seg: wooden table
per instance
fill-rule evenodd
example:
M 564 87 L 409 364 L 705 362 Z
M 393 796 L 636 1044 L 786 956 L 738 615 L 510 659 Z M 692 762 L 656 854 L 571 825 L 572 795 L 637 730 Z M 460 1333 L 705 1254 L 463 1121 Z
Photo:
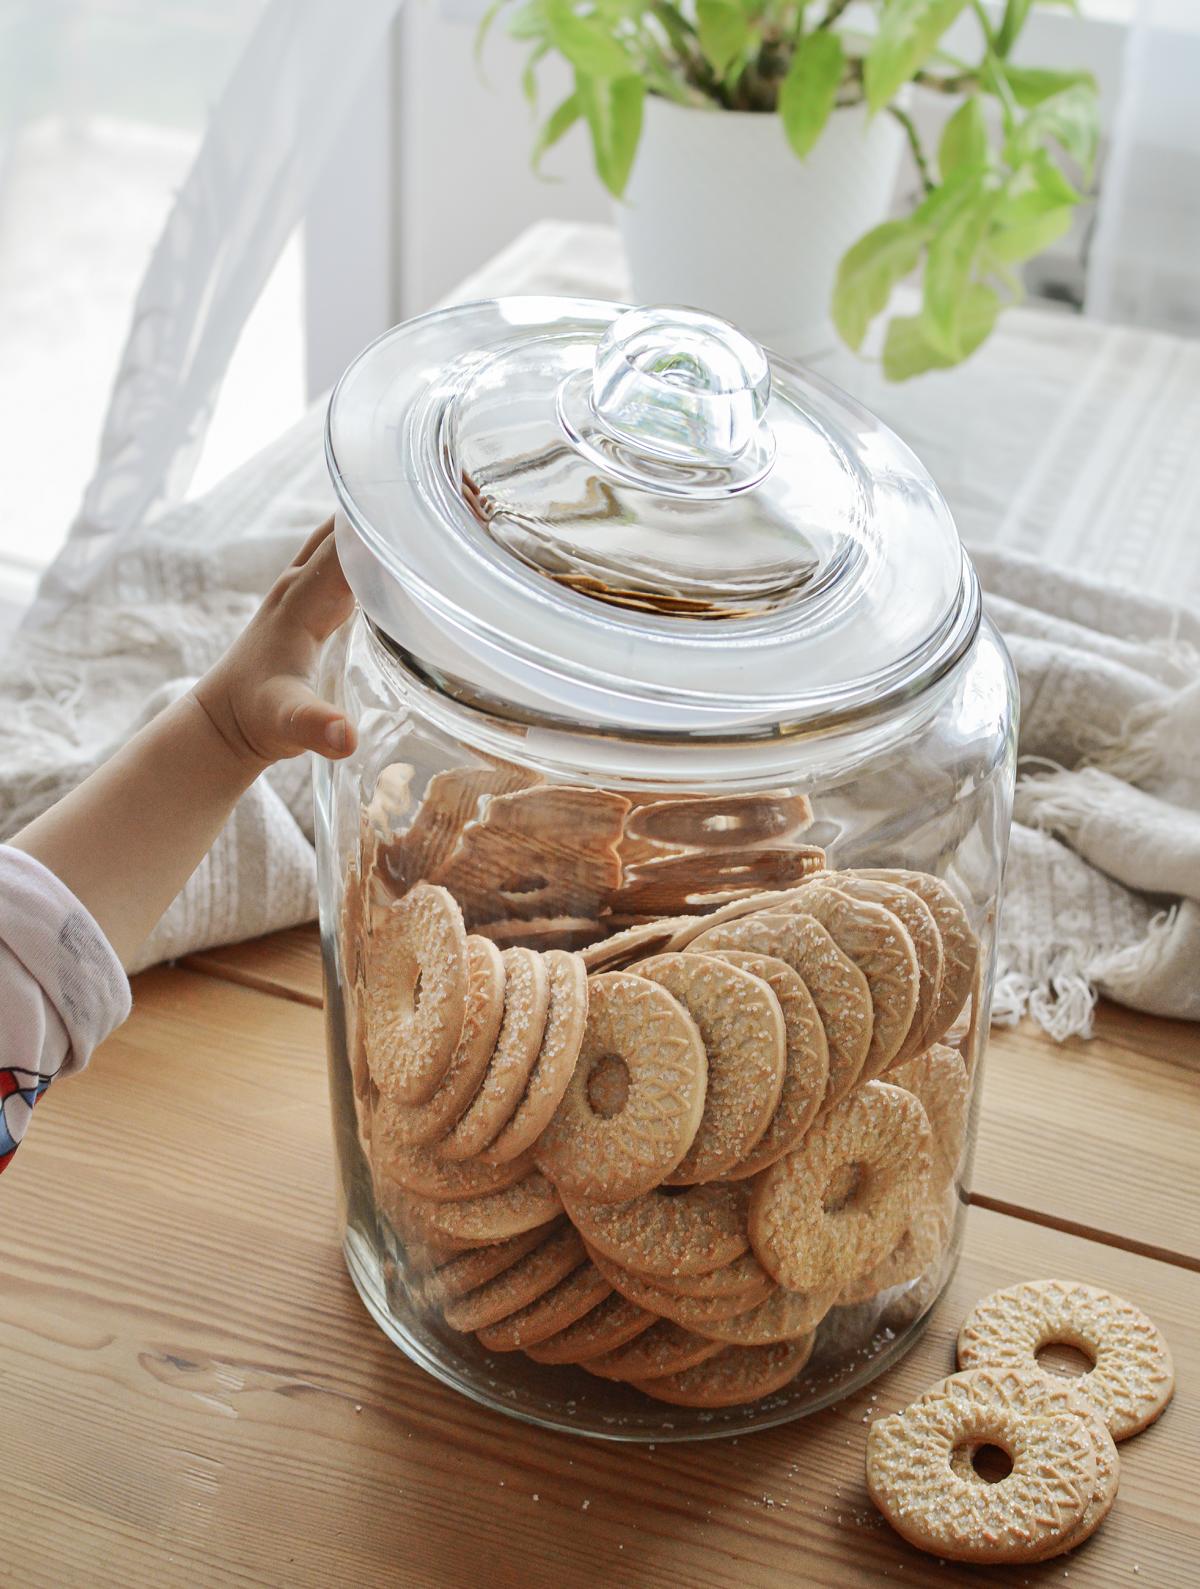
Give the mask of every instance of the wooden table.
M 1200 1582 L 1200 1517 L 1193 1490 L 1200 1465 L 1200 1173 L 1196 1132 L 1200 1029 L 1101 1009 L 1096 1041 L 1056 1048 L 1029 1027 L 993 1037 L 965 1258 L 921 1345 L 873 1387 L 807 1422 L 734 1441 L 622 1448 L 533 1430 L 471 1405 L 407 1362 L 369 1321 L 344 1271 L 336 1238 L 317 947 L 310 928 L 202 956 L 137 978 L 134 1013 L 81 1078 L 51 1090 L 2 1188 L 3 1507 L 0 1583 L 51 1588 L 220 1585 L 355 1586 L 710 1586 L 932 1584 L 1194 1585 Z M 954 1329 L 969 1303 L 999 1284 L 1051 1275 L 1108 1285 L 1142 1304 L 1165 1329 L 1176 1355 L 1179 1391 L 1162 1421 L 1125 1448 L 1117 1508 L 1090 1545 L 1047 1565 L 988 1571 L 941 1564 L 910 1549 L 874 1514 L 863 1485 L 864 1426 L 951 1369 Z

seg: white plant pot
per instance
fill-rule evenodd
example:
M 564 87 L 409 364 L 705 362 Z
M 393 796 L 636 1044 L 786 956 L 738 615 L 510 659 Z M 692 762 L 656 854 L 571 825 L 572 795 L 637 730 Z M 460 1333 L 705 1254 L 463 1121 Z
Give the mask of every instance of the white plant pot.
M 829 305 L 838 262 L 849 245 L 887 215 L 897 181 L 904 135 L 894 118 L 882 113 L 869 120 L 862 105 L 834 111 L 816 147 L 802 162 L 789 147 L 778 115 L 685 107 L 656 96 L 648 96 L 640 145 L 623 201 L 616 208 L 631 273 L 634 299 L 640 303 L 677 303 L 710 310 L 731 321 L 765 345 L 794 356 L 812 355 L 829 347 L 834 338 Z

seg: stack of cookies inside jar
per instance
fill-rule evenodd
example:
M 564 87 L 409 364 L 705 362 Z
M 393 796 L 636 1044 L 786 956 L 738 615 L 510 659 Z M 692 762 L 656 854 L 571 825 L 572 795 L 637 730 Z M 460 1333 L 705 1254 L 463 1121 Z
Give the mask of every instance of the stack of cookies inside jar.
M 904 1329 L 931 1306 L 946 1271 L 967 1123 L 981 955 L 965 907 L 950 883 L 922 870 L 836 867 L 819 844 L 809 799 L 798 793 L 638 795 L 541 783 L 526 769 L 496 763 L 435 773 L 414 800 L 410 767 L 388 768 L 364 821 L 358 868 L 346 882 L 340 944 L 358 1133 L 380 1213 L 401 1256 L 408 1304 L 492 1354 L 522 1353 L 536 1365 L 570 1365 L 663 1402 L 705 1409 L 737 1406 L 779 1393 L 843 1342 Z

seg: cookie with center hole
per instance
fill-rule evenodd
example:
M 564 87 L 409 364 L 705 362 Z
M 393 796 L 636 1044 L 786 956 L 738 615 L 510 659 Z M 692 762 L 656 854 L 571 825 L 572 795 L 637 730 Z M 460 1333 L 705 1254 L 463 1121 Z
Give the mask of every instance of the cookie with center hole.
M 548 976 L 549 1002 L 540 1045 L 520 1101 L 510 1118 L 479 1156 L 486 1161 L 499 1164 L 512 1162 L 527 1154 L 551 1120 L 567 1088 L 580 1051 L 587 1013 L 587 972 L 578 954 L 550 949 L 542 958 Z
M 764 1171 L 754 1184 L 748 1226 L 751 1245 L 764 1268 L 787 1290 L 840 1293 L 895 1246 L 928 1196 L 931 1162 L 931 1132 L 922 1106 L 911 1094 L 883 1082 L 866 1082 L 816 1122 L 800 1147 Z
M 492 1325 L 481 1328 L 476 1333 L 481 1344 L 490 1351 L 513 1351 L 531 1347 L 561 1332 L 582 1318 L 612 1294 L 612 1288 L 592 1265 L 585 1263 L 532 1303 Z
M 371 1132 L 376 1154 L 385 1157 L 395 1147 L 425 1146 L 444 1137 L 456 1124 L 477 1092 L 487 1070 L 498 1038 L 504 1009 L 505 970 L 500 951 L 483 938 L 471 934 L 467 939 L 468 989 L 463 1029 L 449 1068 L 434 1094 L 423 1104 L 405 1104 L 392 1097 L 380 1095 L 375 1108 Z
M 766 1299 L 743 1312 L 727 1318 L 696 1325 L 697 1331 L 728 1344 L 747 1346 L 761 1346 L 811 1336 L 835 1300 L 827 1293 L 795 1293 L 776 1287 Z
M 623 971 L 598 974 L 589 979 L 587 1017 L 579 1057 L 558 1109 L 534 1148 L 535 1162 L 571 1198 L 602 1202 L 623 1202 L 652 1190 L 681 1162 L 694 1140 L 704 1108 L 708 1066 L 704 1045 L 694 1019 L 663 986 L 638 974 Z
M 660 1187 L 629 1201 L 613 1204 L 595 1204 L 566 1194 L 563 1199 L 570 1217 L 589 1244 L 623 1266 L 649 1278 L 702 1275 L 731 1263 L 748 1250 L 747 1221 L 750 1198 L 749 1187 L 709 1182 L 675 1191 Z
M 546 959 L 530 949 L 511 948 L 502 952 L 505 974 L 504 1012 L 497 1041 L 478 1091 L 452 1130 L 438 1143 L 438 1152 L 447 1159 L 461 1160 L 473 1157 L 490 1144 L 512 1118 L 525 1091 L 542 1043 L 550 1001 L 550 982 Z
M 627 968 L 638 960 L 667 948 L 673 936 L 684 927 L 700 922 L 703 918 L 691 916 L 671 916 L 657 918 L 627 927 L 600 941 L 587 945 L 580 953 L 589 972 Z
M 763 1136 L 737 1166 L 726 1173 L 726 1178 L 740 1180 L 753 1176 L 798 1145 L 814 1120 L 827 1092 L 829 1070 L 828 1045 L 815 1003 L 799 973 L 778 958 L 736 950 L 720 950 L 714 956 L 758 977 L 770 987 L 780 1004 L 785 1030 L 785 1070 L 780 1100 Z
M 862 869 L 858 875 L 870 878 L 877 878 L 908 888 L 922 899 L 930 910 L 938 927 L 943 949 L 943 975 L 938 1001 L 929 1025 L 921 1039 L 925 1048 L 942 1040 L 961 1012 L 974 985 L 979 958 L 979 945 L 964 907 L 948 883 L 928 873 L 901 869 Z
M 426 1235 L 468 1245 L 499 1241 L 548 1223 L 562 1213 L 562 1202 L 554 1186 L 535 1169 L 522 1180 L 502 1190 L 460 1201 L 446 1202 L 408 1195 L 407 1208 L 411 1218 Z
M 668 1285 L 646 1280 L 617 1264 L 590 1247 L 589 1256 L 614 1289 L 645 1310 L 702 1333 L 703 1327 L 748 1311 L 744 1296 L 721 1294 L 698 1296 L 684 1294 Z
M 624 824 L 627 838 L 644 842 L 653 847 L 728 850 L 788 840 L 812 823 L 812 807 L 804 795 L 773 794 L 763 792 L 676 798 L 642 804 L 630 811 Z
M 858 1276 L 842 1289 L 837 1299 L 839 1307 L 863 1302 L 940 1269 L 952 1232 L 959 1204 L 954 1187 L 948 1187 L 919 1208 L 895 1245 L 878 1263 Z
M 1174 1371 L 1170 1351 L 1159 1329 L 1139 1307 L 1112 1292 L 1078 1282 L 1047 1280 L 1027 1282 L 998 1290 L 975 1305 L 960 1328 L 957 1349 L 959 1368 L 1008 1367 L 1040 1372 L 1036 1353 L 1048 1344 L 1068 1345 L 1082 1352 L 1094 1363 L 1090 1372 L 1072 1383 L 1099 1409 L 1116 1441 L 1135 1435 L 1159 1417 L 1174 1393 Z
M 1034 1417 L 1015 1407 L 998 1404 L 984 1388 L 962 1386 L 957 1394 L 928 1396 L 895 1415 L 874 1421 L 868 1435 L 866 1463 L 867 1487 L 873 1501 L 892 1527 L 915 1547 L 944 1559 L 984 1563 L 1013 1563 L 1036 1560 L 1070 1535 L 1081 1521 L 1096 1491 L 1097 1467 L 1092 1437 L 1086 1420 L 1071 1412 Z M 958 1448 L 985 1444 L 998 1446 L 1012 1461 L 1012 1470 L 1001 1483 L 982 1485 L 953 1471 L 952 1458 Z
M 386 1180 L 420 1197 L 440 1202 L 456 1202 L 500 1192 L 526 1178 L 535 1169 L 530 1154 L 497 1166 L 476 1159 L 458 1163 L 442 1159 L 429 1147 L 395 1145 L 385 1154 L 376 1152 L 374 1168 L 377 1179 Z
M 443 1080 L 453 1058 L 465 1021 L 469 976 L 466 932 L 458 905 L 447 890 L 420 883 L 389 908 L 374 914 L 368 939 L 364 999 L 367 1058 L 372 1080 L 382 1093 L 406 1104 L 427 1102 Z
M 474 1290 L 495 1278 L 542 1244 L 557 1229 L 565 1228 L 565 1221 L 537 1228 L 501 1242 L 468 1249 L 438 1265 L 421 1283 L 420 1298 L 426 1305 L 439 1307 Z
M 830 880 L 839 890 L 852 898 L 883 906 L 892 912 L 907 931 L 917 957 L 918 979 L 916 1010 L 909 1031 L 892 1063 L 901 1063 L 925 1048 L 929 1041 L 927 1037 L 940 997 L 944 966 L 944 955 L 940 931 L 932 912 L 923 899 L 912 890 L 880 878 L 865 877 L 851 871 L 833 874 Z
M 899 918 L 888 909 L 864 899 L 853 899 L 834 886 L 835 878 L 807 886 L 786 909 L 811 917 L 826 929 L 840 950 L 864 973 L 870 993 L 873 1013 L 871 1040 L 859 1079 L 868 1080 L 879 1077 L 897 1057 L 909 1034 L 917 1008 L 919 965 L 912 941 Z
M 722 1343 L 711 1340 L 670 1321 L 656 1318 L 650 1327 L 627 1346 L 584 1361 L 581 1366 L 598 1377 L 625 1382 L 650 1379 L 682 1371 L 718 1354 L 723 1348 Z
M 522 1309 L 542 1296 L 586 1262 L 586 1252 L 577 1234 L 568 1226 L 562 1226 L 515 1262 L 508 1265 L 495 1276 L 469 1291 L 447 1300 L 443 1307 L 444 1318 L 451 1327 L 464 1332 L 484 1328 Z
M 648 1330 L 655 1322 L 655 1316 L 638 1307 L 616 1292 L 611 1293 L 577 1320 L 539 1342 L 524 1344 L 525 1353 L 534 1361 L 545 1364 L 583 1364 L 590 1360 L 618 1350 Z
M 800 1373 L 811 1354 L 813 1337 L 809 1336 L 766 1346 L 729 1346 L 696 1366 L 675 1373 L 632 1382 L 635 1388 L 654 1399 L 678 1405 L 712 1409 L 741 1405 L 761 1399 L 782 1389 Z
M 683 1185 L 714 1180 L 737 1168 L 762 1139 L 779 1104 L 786 1065 L 786 1029 L 780 1004 L 769 984 L 738 967 L 707 955 L 697 953 L 656 956 L 638 963 L 638 973 L 662 985 L 687 1009 L 697 1024 L 708 1058 L 707 1090 L 701 1122 L 690 1149 L 678 1166 L 663 1178 L 667 1185 Z
M 859 1078 L 871 1044 L 873 1010 L 869 986 L 863 972 L 838 947 L 829 933 L 813 917 L 771 912 L 720 923 L 697 936 L 683 951 L 690 954 L 730 950 L 749 951 L 780 959 L 801 976 L 815 1004 L 826 1037 L 829 1074 L 823 1105 L 826 1109 L 846 1095 Z
M 982 1398 L 1033 1417 L 1072 1413 L 1085 1421 L 1091 1435 L 1096 1463 L 1096 1481 L 1093 1494 L 1078 1523 L 1031 1559 L 1045 1560 L 1074 1548 L 1090 1537 L 1111 1510 L 1119 1485 L 1120 1461 L 1116 1446 L 1095 1406 L 1066 1380 L 1053 1375 L 1012 1370 L 974 1370 L 949 1376 L 919 1398 Z M 950 1460 L 951 1469 L 959 1478 L 985 1485 L 988 1481 L 976 1470 L 974 1459 L 982 1446 L 977 1441 L 955 1447 Z
M 914 1094 L 924 1107 L 933 1135 L 933 1174 L 935 1183 L 945 1186 L 954 1179 L 961 1161 L 969 1113 L 970 1089 L 965 1065 L 958 1051 L 936 1043 L 932 1048 L 899 1065 L 893 1065 L 887 1073 L 887 1081 Z

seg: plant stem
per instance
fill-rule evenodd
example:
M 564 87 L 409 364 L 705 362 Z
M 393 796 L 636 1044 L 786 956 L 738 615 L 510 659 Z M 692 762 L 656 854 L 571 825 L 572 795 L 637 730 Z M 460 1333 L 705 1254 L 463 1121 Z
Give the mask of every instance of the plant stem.
M 828 29 L 833 25 L 847 8 L 852 0 L 829 0 L 828 8 L 824 16 L 818 25 L 818 29 Z
M 916 127 L 908 113 L 892 103 L 888 108 L 889 112 L 904 128 L 925 193 L 933 192 L 935 184 L 932 178 L 928 160 L 922 147 Z
M 923 71 L 917 71 L 913 77 L 913 81 L 928 89 L 945 94 L 964 94 L 972 91 L 979 86 L 979 77 L 977 73 L 967 70 L 955 76 L 942 77 Z

